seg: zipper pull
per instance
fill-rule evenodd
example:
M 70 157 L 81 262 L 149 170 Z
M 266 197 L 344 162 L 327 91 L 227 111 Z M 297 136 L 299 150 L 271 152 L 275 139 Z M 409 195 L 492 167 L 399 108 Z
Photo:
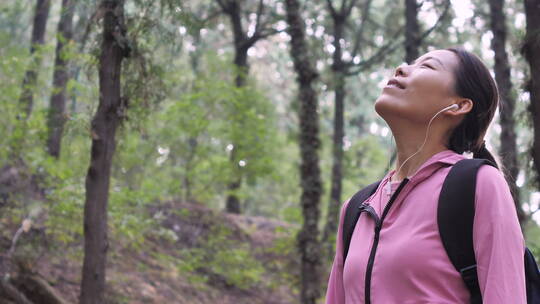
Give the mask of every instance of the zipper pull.
M 372 206 L 368 204 L 363 203 L 359 206 L 360 212 L 366 211 L 369 215 L 370 214 L 373 219 L 374 219 L 376 224 L 375 226 L 375 230 L 379 229 L 379 231 L 381 227 L 381 223 L 380 219 L 376 213 L 376 212 Z

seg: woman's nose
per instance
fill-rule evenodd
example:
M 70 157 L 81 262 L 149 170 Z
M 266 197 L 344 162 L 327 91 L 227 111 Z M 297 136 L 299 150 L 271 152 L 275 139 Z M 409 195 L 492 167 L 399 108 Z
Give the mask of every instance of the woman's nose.
M 403 68 L 407 65 L 404 63 L 401 64 L 401 65 L 397 67 L 395 71 L 394 76 L 399 76 L 397 75 L 404 76 L 405 76 L 405 69 Z

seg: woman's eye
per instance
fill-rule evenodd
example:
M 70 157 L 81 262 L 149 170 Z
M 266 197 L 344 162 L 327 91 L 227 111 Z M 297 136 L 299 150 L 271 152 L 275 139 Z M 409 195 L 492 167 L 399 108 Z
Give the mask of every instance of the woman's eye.
M 425 66 L 431 69 L 433 68 L 429 65 L 427 64 L 423 64 L 420 66 Z

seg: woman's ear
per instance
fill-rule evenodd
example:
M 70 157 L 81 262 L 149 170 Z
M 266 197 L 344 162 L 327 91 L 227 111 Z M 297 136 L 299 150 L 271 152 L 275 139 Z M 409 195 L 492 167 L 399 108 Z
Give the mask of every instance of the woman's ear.
M 459 107 L 451 112 L 453 112 L 459 114 L 465 114 L 469 112 L 473 109 L 474 104 L 472 100 L 468 98 L 460 98 L 455 100 L 455 104 L 459 105 L 457 106 Z

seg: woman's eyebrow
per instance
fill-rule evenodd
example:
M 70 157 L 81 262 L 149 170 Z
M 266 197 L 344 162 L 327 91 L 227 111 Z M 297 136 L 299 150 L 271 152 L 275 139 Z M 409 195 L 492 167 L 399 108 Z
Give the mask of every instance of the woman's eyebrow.
M 444 66 L 442 62 L 442 61 L 437 58 L 429 56 L 422 59 L 422 61 L 424 61 L 429 59 L 433 59 L 436 60 L 444 69 Z M 418 63 L 417 62 L 416 59 L 413 63 L 414 64 Z

